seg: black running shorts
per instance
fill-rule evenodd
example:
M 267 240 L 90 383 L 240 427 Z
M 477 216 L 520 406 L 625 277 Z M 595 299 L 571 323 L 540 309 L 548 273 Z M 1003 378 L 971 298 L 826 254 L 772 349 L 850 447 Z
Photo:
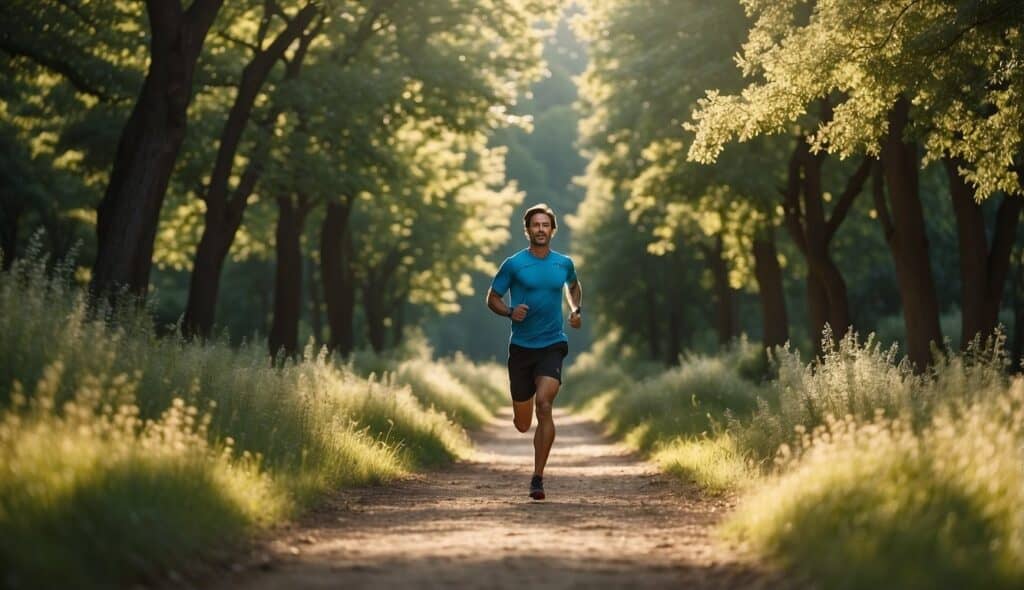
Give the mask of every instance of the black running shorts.
M 512 400 L 519 402 L 527 401 L 533 397 L 536 391 L 536 385 L 535 381 L 538 376 L 547 376 L 557 379 L 561 384 L 561 372 L 563 360 L 568 353 L 568 343 L 563 341 L 541 348 L 530 348 L 509 344 L 508 366 Z

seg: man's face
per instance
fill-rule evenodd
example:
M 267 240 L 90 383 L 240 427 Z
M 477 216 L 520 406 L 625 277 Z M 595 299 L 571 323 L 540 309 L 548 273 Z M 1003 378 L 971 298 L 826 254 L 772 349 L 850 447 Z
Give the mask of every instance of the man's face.
M 536 246 L 543 246 L 548 245 L 552 236 L 553 230 L 550 217 L 543 213 L 535 213 L 530 218 L 527 228 L 528 237 L 531 245 Z

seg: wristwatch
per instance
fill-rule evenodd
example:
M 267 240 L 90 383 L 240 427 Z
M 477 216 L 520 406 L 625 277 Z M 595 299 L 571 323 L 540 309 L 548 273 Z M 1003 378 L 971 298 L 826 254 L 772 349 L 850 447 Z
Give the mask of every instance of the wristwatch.
M 512 308 L 508 308 L 507 314 L 507 317 L 511 318 L 513 314 L 513 312 Z

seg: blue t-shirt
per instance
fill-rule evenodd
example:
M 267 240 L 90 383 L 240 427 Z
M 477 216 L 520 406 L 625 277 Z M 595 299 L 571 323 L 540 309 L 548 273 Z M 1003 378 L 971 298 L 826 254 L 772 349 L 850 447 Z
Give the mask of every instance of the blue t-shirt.
M 510 343 L 529 348 L 540 348 L 568 340 L 563 328 L 562 302 L 564 286 L 577 280 L 574 264 L 569 257 L 551 250 L 545 258 L 537 258 L 526 248 L 503 261 L 491 285 L 491 289 L 501 297 L 511 288 L 511 309 L 523 303 L 530 307 L 523 322 L 512 322 Z

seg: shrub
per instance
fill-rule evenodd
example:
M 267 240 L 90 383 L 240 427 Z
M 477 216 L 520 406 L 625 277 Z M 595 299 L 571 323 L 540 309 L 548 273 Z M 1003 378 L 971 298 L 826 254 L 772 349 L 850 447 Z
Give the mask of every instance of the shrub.
M 935 410 L 950 401 L 963 401 L 967 396 L 984 397 L 1000 393 L 1007 388 L 1005 338 L 1000 334 L 985 346 L 975 345 L 963 357 L 948 351 L 943 355 L 937 351 L 938 362 L 928 374 L 916 376 L 906 360 L 898 361 L 896 346 L 885 349 L 871 334 L 862 345 L 852 330 L 838 344 L 832 341 L 830 332 L 826 327 L 823 357 L 804 366 L 797 353 L 785 348 L 778 349 L 774 357 L 778 367 L 778 379 L 770 384 L 769 395 L 774 402 L 760 401 L 757 410 L 747 424 L 734 423 L 729 426 L 740 437 L 742 446 L 751 450 L 759 457 L 771 457 L 781 445 L 792 441 L 795 428 L 811 429 L 824 423 L 828 417 L 851 417 L 858 420 L 869 420 L 879 411 L 890 417 L 899 416 L 917 426 L 927 423 Z
M 892 588 L 1020 588 L 1024 582 L 1024 481 L 1024 388 L 1019 381 L 1009 392 L 990 399 L 946 406 L 920 432 L 907 422 L 877 414 L 873 420 L 833 419 L 811 432 L 803 432 L 801 442 L 791 454 L 785 446 L 780 460 L 782 473 L 745 502 L 726 527 L 727 534 L 749 543 L 752 548 L 819 582 L 825 587 L 845 589 Z

